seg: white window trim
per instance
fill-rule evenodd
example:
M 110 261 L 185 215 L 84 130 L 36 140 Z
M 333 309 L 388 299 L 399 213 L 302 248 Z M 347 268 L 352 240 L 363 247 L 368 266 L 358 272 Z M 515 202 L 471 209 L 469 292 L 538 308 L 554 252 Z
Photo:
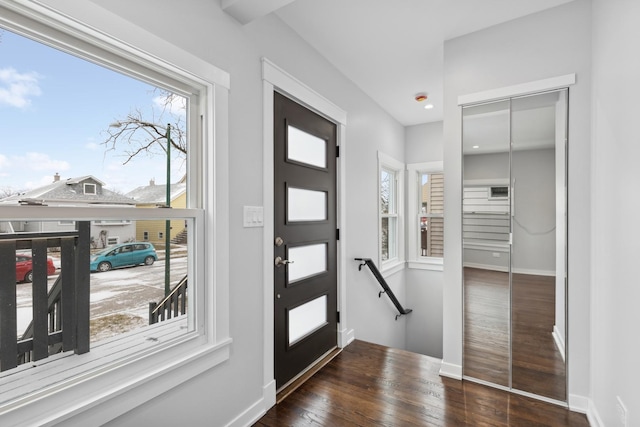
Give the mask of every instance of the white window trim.
M 407 209 L 411 218 L 407 223 L 407 252 L 407 262 L 409 268 L 417 269 L 443 271 L 443 258 L 431 257 L 424 257 L 419 255 L 420 249 L 419 230 L 417 218 L 421 215 L 417 214 L 419 211 L 419 176 L 423 173 L 432 173 L 443 172 L 443 161 L 435 161 L 433 162 L 413 163 L 407 165 L 407 178 L 408 182 L 407 189 L 408 198 L 407 203 Z
M 97 184 L 93 183 L 84 183 L 83 186 L 83 193 L 86 195 L 97 195 Z M 88 192 L 87 190 L 88 188 L 92 188 L 93 190 L 93 192 Z
M 228 100 L 229 78 L 227 73 L 167 43 L 123 19 L 112 16 L 102 24 L 121 37 L 112 37 L 35 2 L 26 0 L 0 2 L 0 25 L 10 30 L 48 43 L 65 51 L 96 60 L 116 70 L 157 82 L 178 93 L 185 88 L 192 90 L 201 115 L 188 124 L 195 134 L 204 141 L 188 155 L 193 178 L 188 181 L 190 194 L 201 194 L 200 209 L 172 210 L 175 215 L 194 219 L 198 226 L 191 232 L 197 237 L 191 244 L 198 259 L 191 267 L 194 274 L 192 291 L 198 303 L 193 318 L 196 331 L 165 340 L 161 345 L 153 344 L 141 351 L 121 357 L 104 357 L 99 350 L 69 357 L 65 353 L 42 361 L 40 368 L 59 373 L 63 379 L 51 386 L 35 390 L 31 394 L 0 404 L 0 425 L 54 425 L 77 415 L 91 421 L 86 425 L 101 425 L 125 413 L 228 359 L 230 354 L 228 279 L 228 215 L 226 211 L 228 192 L 224 185 L 228 177 Z M 29 210 L 29 220 L 60 219 L 96 220 L 96 210 L 92 208 L 43 207 Z M 167 216 L 164 211 L 130 209 L 127 218 L 139 220 Z M 82 2 L 75 5 L 79 16 L 102 16 L 103 9 L 89 2 Z M 0 221 L 25 212 L 18 207 L 1 207 Z M 122 209 L 100 209 L 100 218 L 121 218 Z M 15 370 L 26 373 L 32 378 L 44 371 L 26 367 Z M 102 362 L 94 369 L 82 371 L 82 366 L 101 357 Z M 128 39 L 135 42 L 140 49 L 121 41 Z M 0 389 L 7 383 L 0 377 Z M 169 81 L 175 82 L 176 86 L 167 85 Z M 75 368 L 76 375 L 69 374 Z
M 378 240 L 378 264 L 382 273 L 388 275 L 393 274 L 405 268 L 405 254 L 404 195 L 405 183 L 404 185 L 405 164 L 379 151 L 378 152 L 377 185 L 377 194 Z M 381 244 L 382 228 L 381 224 L 382 216 L 380 205 L 380 196 L 381 188 L 380 179 L 382 168 L 393 170 L 396 174 L 397 181 L 396 186 L 397 221 L 396 256 L 382 262 L 382 242 Z

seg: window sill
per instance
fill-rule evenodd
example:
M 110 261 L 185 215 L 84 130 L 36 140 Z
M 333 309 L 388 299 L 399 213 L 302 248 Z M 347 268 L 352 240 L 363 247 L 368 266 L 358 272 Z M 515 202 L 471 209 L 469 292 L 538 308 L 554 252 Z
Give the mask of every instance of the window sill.
M 381 273 L 386 277 L 390 276 L 397 273 L 398 272 L 405 269 L 405 262 L 403 261 L 393 260 L 395 261 L 390 261 L 381 265 Z
M 0 381 L 0 397 L 4 403 L 0 407 L 0 425 L 49 425 L 59 423 L 76 416 L 81 417 L 86 410 L 101 406 L 101 411 L 92 411 L 91 422 L 101 425 L 123 414 L 207 370 L 229 359 L 231 339 L 227 339 L 217 343 L 210 343 L 205 336 L 194 333 L 185 333 L 186 319 L 177 320 L 168 325 L 146 328 L 125 338 L 110 340 L 98 344 L 88 353 L 81 355 L 66 353 L 5 372 Z
M 415 269 L 425 270 L 438 271 L 443 271 L 443 260 L 442 259 L 438 260 L 428 260 L 430 261 L 422 260 L 416 260 L 408 261 L 408 268 Z

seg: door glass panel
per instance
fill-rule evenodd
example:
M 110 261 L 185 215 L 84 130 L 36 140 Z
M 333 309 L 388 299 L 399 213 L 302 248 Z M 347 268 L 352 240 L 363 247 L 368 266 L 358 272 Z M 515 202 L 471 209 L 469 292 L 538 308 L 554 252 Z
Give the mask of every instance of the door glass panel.
M 327 323 L 327 296 L 325 295 L 301 305 L 289 311 L 288 326 L 288 336 L 289 334 L 288 344 L 291 345 Z
M 288 283 L 292 283 L 321 273 L 325 272 L 327 268 L 327 243 L 318 244 L 294 247 L 289 248 L 288 253 L 288 259 L 290 262 L 288 265 Z
M 327 167 L 326 156 L 326 141 L 322 139 L 289 125 L 287 128 L 287 159 L 323 168 Z
M 318 221 L 327 219 L 327 209 L 326 207 L 327 193 L 322 191 L 318 191 L 289 187 L 287 190 L 287 219 L 289 222 L 300 221 Z

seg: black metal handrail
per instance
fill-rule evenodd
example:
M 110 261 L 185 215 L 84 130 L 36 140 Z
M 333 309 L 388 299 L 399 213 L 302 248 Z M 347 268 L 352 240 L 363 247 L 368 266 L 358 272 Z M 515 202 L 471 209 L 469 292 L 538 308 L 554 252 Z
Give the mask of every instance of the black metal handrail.
M 0 330 L 0 372 L 14 368 L 19 364 L 43 359 L 54 353 L 73 350 L 77 354 L 89 352 L 89 306 L 90 302 L 89 263 L 90 221 L 78 221 L 78 230 L 70 232 L 14 233 L 0 235 L 0 321 L 3 326 Z M 30 249 L 32 253 L 33 276 L 32 291 L 33 320 L 19 340 L 17 335 L 16 278 L 15 256 L 17 250 Z M 49 248 L 60 248 L 61 260 L 61 272 L 51 291 L 47 293 L 47 253 Z
M 406 309 L 402 306 L 382 275 L 379 271 L 374 262 L 369 258 L 355 258 L 356 261 L 360 261 L 362 263 L 358 266 L 358 270 L 361 271 L 362 267 L 366 265 L 370 270 L 384 290 L 379 292 L 378 296 L 380 297 L 383 293 L 387 295 L 397 309 L 399 313 L 395 318 L 398 319 L 398 317 L 411 313 L 414 310 L 410 309 Z
M 170 319 L 181 314 L 186 314 L 187 294 L 187 275 L 185 275 L 171 291 L 171 292 L 158 303 L 153 302 L 149 303 L 149 325 Z

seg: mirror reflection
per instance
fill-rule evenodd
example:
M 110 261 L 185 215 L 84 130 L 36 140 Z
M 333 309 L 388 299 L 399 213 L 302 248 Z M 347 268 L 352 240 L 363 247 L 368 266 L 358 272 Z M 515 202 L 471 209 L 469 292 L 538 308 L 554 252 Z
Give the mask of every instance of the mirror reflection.
M 564 361 L 565 333 L 566 185 L 566 90 L 562 90 L 463 108 L 463 219 L 464 335 L 464 376 L 562 401 L 566 401 L 566 367 Z

